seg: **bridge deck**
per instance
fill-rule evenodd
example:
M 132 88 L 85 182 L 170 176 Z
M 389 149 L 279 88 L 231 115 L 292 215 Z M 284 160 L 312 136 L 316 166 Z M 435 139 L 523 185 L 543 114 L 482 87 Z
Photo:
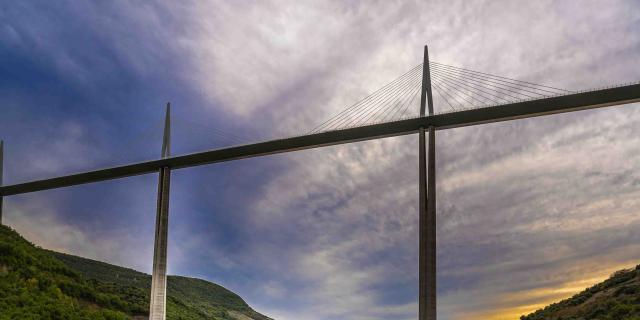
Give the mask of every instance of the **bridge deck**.
M 447 113 L 325 132 L 206 151 L 156 160 L 125 165 L 64 176 L 4 186 L 0 187 L 0 196 L 7 196 L 126 177 L 156 172 L 163 167 L 176 169 L 273 154 L 387 137 L 404 135 L 417 132 L 420 127 L 434 126 L 438 130 L 553 114 L 588 109 L 640 102 L 640 83 L 624 86 L 507 104 L 496 106 Z

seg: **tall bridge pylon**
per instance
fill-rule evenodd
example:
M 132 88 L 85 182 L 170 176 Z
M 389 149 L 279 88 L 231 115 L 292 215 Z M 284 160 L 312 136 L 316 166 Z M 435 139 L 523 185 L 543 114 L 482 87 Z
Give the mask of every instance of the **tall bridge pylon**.
M 436 215 L 435 206 L 436 202 L 435 191 L 435 130 L 434 126 L 422 127 L 419 130 L 419 239 L 419 320 L 435 320 L 437 316 L 436 304 L 437 300 L 436 287 Z M 420 116 L 424 116 L 428 105 L 429 116 L 434 114 L 428 46 L 424 46 L 424 50 L 421 100 L 420 105 Z M 426 140 L 425 131 L 428 131 L 428 140 Z
M 170 179 L 171 171 L 170 167 L 166 166 L 159 169 L 156 222 L 155 229 L 154 250 L 152 276 L 152 282 L 150 300 L 150 320 L 166 320 L 167 275 L 168 226 L 169 218 L 169 201 Z M 163 159 L 170 157 L 170 104 L 167 102 L 161 157 Z

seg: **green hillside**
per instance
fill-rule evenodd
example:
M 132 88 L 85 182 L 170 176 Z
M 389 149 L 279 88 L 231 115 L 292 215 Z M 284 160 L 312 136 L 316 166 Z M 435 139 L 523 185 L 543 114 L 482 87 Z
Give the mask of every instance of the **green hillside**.
M 589 319 L 606 320 L 640 320 L 640 264 L 634 269 L 618 271 L 608 279 L 585 290 L 568 299 L 555 303 L 535 312 L 520 318 L 522 320 L 585 320 Z
M 239 296 L 223 287 L 213 283 L 199 279 L 177 276 L 168 276 L 168 307 L 167 311 L 169 319 L 178 319 L 182 316 L 190 315 L 184 319 L 235 319 L 235 318 L 227 316 L 228 311 L 232 310 L 250 317 L 255 320 L 266 320 L 270 318 L 256 312 Z M 78 272 L 87 279 L 96 280 L 101 283 L 112 283 L 123 288 L 128 288 L 132 291 L 141 291 L 144 296 L 144 304 L 148 305 L 151 282 L 151 276 L 134 270 L 76 256 L 50 251 L 48 252 L 72 269 Z M 204 318 L 192 315 L 193 310 L 206 317 Z
M 6 226 L 0 226 L 0 319 L 145 319 L 148 315 L 151 277 L 141 272 L 92 260 L 46 250 L 36 247 Z M 167 319 L 266 320 L 271 319 L 256 312 L 248 306 L 244 300 L 234 293 L 220 286 L 203 280 L 177 276 L 168 276 Z

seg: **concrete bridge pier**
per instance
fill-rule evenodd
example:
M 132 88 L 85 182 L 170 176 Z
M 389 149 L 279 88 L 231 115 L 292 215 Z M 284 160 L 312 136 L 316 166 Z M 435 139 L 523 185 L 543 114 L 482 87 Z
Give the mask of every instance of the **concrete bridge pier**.
M 419 320 L 437 320 L 436 268 L 436 217 L 435 162 L 435 126 L 429 126 L 426 130 L 423 126 L 419 130 Z M 424 46 L 423 71 L 420 116 L 424 117 L 427 110 L 431 117 L 434 113 L 428 51 L 428 47 Z M 428 141 L 425 139 L 428 131 Z
M 167 272 L 168 223 L 169 217 L 170 167 L 162 167 L 159 171 L 158 193 L 154 251 L 150 308 L 150 320 L 166 320 Z M 170 104 L 167 103 L 165 120 L 165 124 L 161 156 L 164 159 L 170 157 Z

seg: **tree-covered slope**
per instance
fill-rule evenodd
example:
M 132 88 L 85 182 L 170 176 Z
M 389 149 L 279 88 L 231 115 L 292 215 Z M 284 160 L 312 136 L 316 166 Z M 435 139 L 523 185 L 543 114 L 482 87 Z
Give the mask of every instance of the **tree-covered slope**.
M 585 320 L 589 319 L 606 320 L 640 320 L 640 264 L 634 269 L 618 271 L 608 279 L 581 292 L 572 297 L 548 306 L 543 309 L 522 317 L 521 320 Z
M 186 312 L 185 308 L 196 311 L 208 319 L 212 317 L 223 319 L 236 319 L 228 314 L 230 310 L 232 314 L 243 314 L 255 320 L 265 320 L 269 318 L 254 311 L 240 296 L 221 286 L 204 280 L 179 276 L 168 276 L 168 319 L 178 319 Z M 144 296 L 145 305 L 148 305 L 148 296 L 151 285 L 151 276 L 147 274 L 130 269 L 76 256 L 50 251 L 50 253 L 68 266 L 88 279 L 96 280 L 102 283 L 112 283 L 122 287 L 130 287 L 141 290 Z
M 122 299 L 121 295 L 112 293 L 108 290 L 102 290 L 97 284 L 83 279 L 81 275 L 69 268 L 63 263 L 46 252 L 35 247 L 15 232 L 4 226 L 0 226 L 0 319 L 126 319 L 131 315 L 141 314 L 146 311 L 137 308 L 137 304 Z
M 0 226 L 0 320 L 9 319 L 119 319 L 144 319 L 148 316 L 151 276 L 140 272 L 92 260 L 45 250 L 34 246 L 14 231 L 5 226 Z M 236 294 L 220 286 L 203 280 L 176 276 L 170 276 L 168 280 L 167 319 L 208 319 L 225 320 L 246 319 L 265 320 L 269 318 L 254 311 Z

